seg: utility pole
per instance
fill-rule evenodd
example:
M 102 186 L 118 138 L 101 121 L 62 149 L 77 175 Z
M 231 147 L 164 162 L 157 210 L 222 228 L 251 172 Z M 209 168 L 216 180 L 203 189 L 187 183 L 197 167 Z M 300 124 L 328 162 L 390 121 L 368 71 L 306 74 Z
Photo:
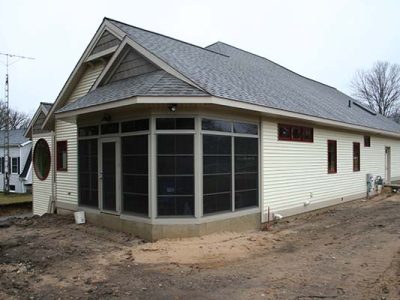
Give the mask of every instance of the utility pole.
M 10 132 L 10 119 L 9 96 L 9 66 L 17 62 L 22 59 L 28 59 L 32 60 L 35 58 L 22 56 L 6 53 L 0 53 L 1 55 L 6 57 L 6 61 L 5 65 L 6 67 L 5 90 L 5 99 L 6 103 L 5 107 L 6 113 L 5 123 L 4 146 L 4 166 L 1 167 L 4 169 L 3 177 L 4 181 L 3 188 L 3 193 L 8 194 L 10 190 L 10 158 L 9 154 L 10 150 L 9 138 Z M 10 62 L 11 59 L 15 59 L 14 61 Z

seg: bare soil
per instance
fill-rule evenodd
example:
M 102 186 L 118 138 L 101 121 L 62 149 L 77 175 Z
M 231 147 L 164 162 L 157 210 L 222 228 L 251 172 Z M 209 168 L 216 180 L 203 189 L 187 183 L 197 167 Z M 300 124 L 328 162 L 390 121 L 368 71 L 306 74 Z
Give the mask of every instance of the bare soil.
M 400 299 L 400 194 L 385 194 L 369 200 L 359 200 L 280 221 L 268 231 L 253 231 L 242 233 L 221 233 L 198 238 L 170 240 L 148 243 L 129 235 L 89 225 L 75 225 L 71 216 L 48 215 L 23 219 L 16 219 L 0 223 L 0 299 L 302 299 Z

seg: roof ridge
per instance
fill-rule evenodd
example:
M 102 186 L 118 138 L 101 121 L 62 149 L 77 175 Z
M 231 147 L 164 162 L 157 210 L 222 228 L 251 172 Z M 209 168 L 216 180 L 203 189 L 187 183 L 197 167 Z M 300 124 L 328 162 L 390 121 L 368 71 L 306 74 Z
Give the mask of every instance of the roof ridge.
M 149 30 L 139 27 L 123 22 L 111 18 L 105 17 L 103 18 L 105 19 L 122 24 L 133 28 L 160 36 L 173 40 L 201 49 L 205 51 L 219 55 L 226 57 L 229 57 L 229 55 L 224 54 L 214 51 L 210 49 L 207 49 L 198 45 L 193 44 L 185 41 L 180 40 L 176 38 L 159 33 Z
M 206 47 L 206 48 L 214 45 L 219 43 L 230 47 L 249 54 L 260 58 L 268 61 L 290 72 L 303 78 L 314 82 L 330 88 L 336 90 L 338 89 L 334 87 L 324 83 L 318 81 L 300 74 L 279 64 L 267 58 L 257 54 L 255 54 L 251 52 L 226 43 L 224 42 L 219 41 L 207 46 Z

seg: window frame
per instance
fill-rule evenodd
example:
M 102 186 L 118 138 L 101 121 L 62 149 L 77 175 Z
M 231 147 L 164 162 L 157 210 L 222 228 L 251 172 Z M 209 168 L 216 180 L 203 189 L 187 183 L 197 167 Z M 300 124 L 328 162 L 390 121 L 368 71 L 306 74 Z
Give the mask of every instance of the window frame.
M 364 147 L 371 147 L 371 136 L 367 135 L 364 135 Z
M 291 141 L 296 142 L 313 143 L 314 141 L 314 129 L 313 127 L 298 125 L 288 124 L 282 123 L 278 123 L 277 126 L 277 136 L 279 141 Z M 280 129 L 283 128 L 288 128 L 290 133 L 290 137 L 285 137 L 280 135 Z M 300 137 L 294 137 L 293 134 L 294 130 L 299 130 L 300 132 Z M 306 130 L 310 130 L 311 134 L 311 138 L 305 138 L 305 134 Z
M 20 158 L 18 157 L 11 157 L 11 172 L 9 173 L 14 174 L 20 174 Z M 16 171 L 14 171 L 14 166 L 16 169 Z M 15 161 L 15 166 L 14 164 Z
M 359 172 L 361 169 L 361 151 L 360 142 L 353 142 L 353 172 Z
M 180 115 L 157 115 L 152 118 L 153 129 L 151 134 L 154 136 L 153 142 L 154 140 L 154 163 L 155 167 L 154 171 L 154 175 L 149 175 L 150 178 L 154 178 L 155 197 L 154 198 L 156 210 L 155 211 L 155 218 L 162 219 L 192 219 L 197 217 L 196 208 L 196 182 L 197 178 L 196 163 L 197 152 L 196 145 L 196 139 L 197 116 L 189 114 L 182 114 Z M 159 214 L 159 196 L 158 189 L 159 185 L 158 160 L 159 155 L 158 150 L 158 136 L 162 135 L 191 135 L 193 139 L 193 151 L 191 155 L 193 158 L 193 214 L 189 215 L 167 215 Z M 194 124 L 193 129 L 157 129 L 157 119 L 193 119 Z M 168 154 L 160 154 L 160 157 L 164 155 L 168 156 Z M 161 195 L 161 197 L 166 197 L 169 195 Z M 161 177 L 169 175 L 163 174 Z M 174 154 L 179 156 L 181 154 Z M 173 197 L 172 193 L 170 197 Z M 178 194 L 174 194 L 175 196 Z
M 203 194 L 204 190 L 203 181 L 204 177 L 203 166 L 203 160 L 204 156 L 201 152 L 201 170 L 200 175 L 202 179 L 201 200 L 201 217 L 206 217 L 216 215 L 220 215 L 226 213 L 232 213 L 241 211 L 249 209 L 260 208 L 260 176 L 261 172 L 260 165 L 261 159 L 260 152 L 260 124 L 257 122 L 246 120 L 241 120 L 224 118 L 213 116 L 203 115 L 199 117 L 201 140 L 201 149 L 203 146 L 203 135 L 211 135 L 230 136 L 232 145 L 231 148 L 231 182 L 231 211 L 222 211 L 210 213 L 205 214 L 203 205 L 204 200 L 204 196 Z M 235 178 L 236 174 L 235 169 L 235 160 L 236 156 L 235 145 L 235 137 L 245 137 L 257 139 L 257 204 L 252 206 L 248 206 L 239 208 L 236 208 L 235 193 L 236 193 L 235 182 Z M 203 130 L 202 121 L 203 119 L 212 120 L 222 121 L 231 123 L 231 132 L 215 130 Z M 245 123 L 252 124 L 257 126 L 257 134 L 235 133 L 234 130 L 234 123 Z
M 337 140 L 327 140 L 327 173 L 330 174 L 337 174 Z M 334 145 L 335 147 L 334 158 L 335 166 L 333 169 L 330 165 L 330 145 Z
M 56 142 L 56 170 L 59 171 L 68 171 L 68 141 L 66 140 L 60 140 Z M 62 154 L 65 153 L 66 157 L 65 166 L 63 166 L 63 158 Z
M 35 173 L 35 174 L 39 180 L 43 181 L 47 179 L 49 174 L 51 170 L 51 166 L 52 162 L 51 157 L 51 149 L 48 143 L 44 138 L 40 138 L 37 142 L 36 140 L 35 146 L 33 150 L 33 165 Z M 37 153 L 37 145 L 43 142 L 44 144 L 42 145 L 47 147 L 47 153 L 45 153 L 47 156 L 48 161 L 49 159 L 49 166 L 43 176 L 41 175 L 37 169 L 36 161 Z

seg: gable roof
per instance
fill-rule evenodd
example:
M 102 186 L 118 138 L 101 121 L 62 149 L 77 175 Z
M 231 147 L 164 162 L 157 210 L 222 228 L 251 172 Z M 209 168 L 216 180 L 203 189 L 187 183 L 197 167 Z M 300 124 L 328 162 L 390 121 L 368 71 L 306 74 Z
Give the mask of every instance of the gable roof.
M 29 141 L 29 139 L 24 136 L 25 130 L 25 128 L 20 128 L 22 129 L 14 129 L 9 131 L 9 144 L 15 146 L 20 145 L 24 143 Z M 4 146 L 5 130 L 1 130 L 0 133 L 0 147 L 3 148 Z
M 124 33 L 128 38 L 142 47 L 212 96 L 305 115 L 381 130 L 400 133 L 400 125 L 385 117 L 372 113 L 360 103 L 334 88 L 295 73 L 267 59 L 221 42 L 216 43 L 204 48 L 156 33 L 135 27 L 121 22 L 105 18 L 108 22 Z M 101 92 L 115 95 L 115 86 L 103 86 L 101 91 L 82 98 L 73 106 L 61 108 L 60 113 L 69 109 L 77 109 L 100 103 Z M 138 83 L 131 79 L 119 84 L 124 86 L 124 90 L 131 92 L 124 94 L 132 96 L 141 94 L 134 86 Z M 121 96 L 107 96 L 102 101 L 115 101 L 121 99 Z M 154 80 L 155 74 L 147 77 L 146 80 Z M 132 88 L 127 87 L 132 83 Z
M 42 113 L 46 116 L 48 115 L 53 105 L 52 103 L 44 102 L 40 102 L 39 106 L 37 110 L 31 120 L 28 126 L 25 130 L 24 133 L 24 137 L 28 138 L 32 133 L 32 129 L 37 120 Z
M 113 82 L 104 86 L 99 87 L 81 98 L 73 102 L 68 104 L 56 112 L 65 112 L 115 101 L 129 98 L 135 96 L 207 96 L 207 94 L 194 87 L 184 82 L 162 70 L 158 70 L 145 74 Z

